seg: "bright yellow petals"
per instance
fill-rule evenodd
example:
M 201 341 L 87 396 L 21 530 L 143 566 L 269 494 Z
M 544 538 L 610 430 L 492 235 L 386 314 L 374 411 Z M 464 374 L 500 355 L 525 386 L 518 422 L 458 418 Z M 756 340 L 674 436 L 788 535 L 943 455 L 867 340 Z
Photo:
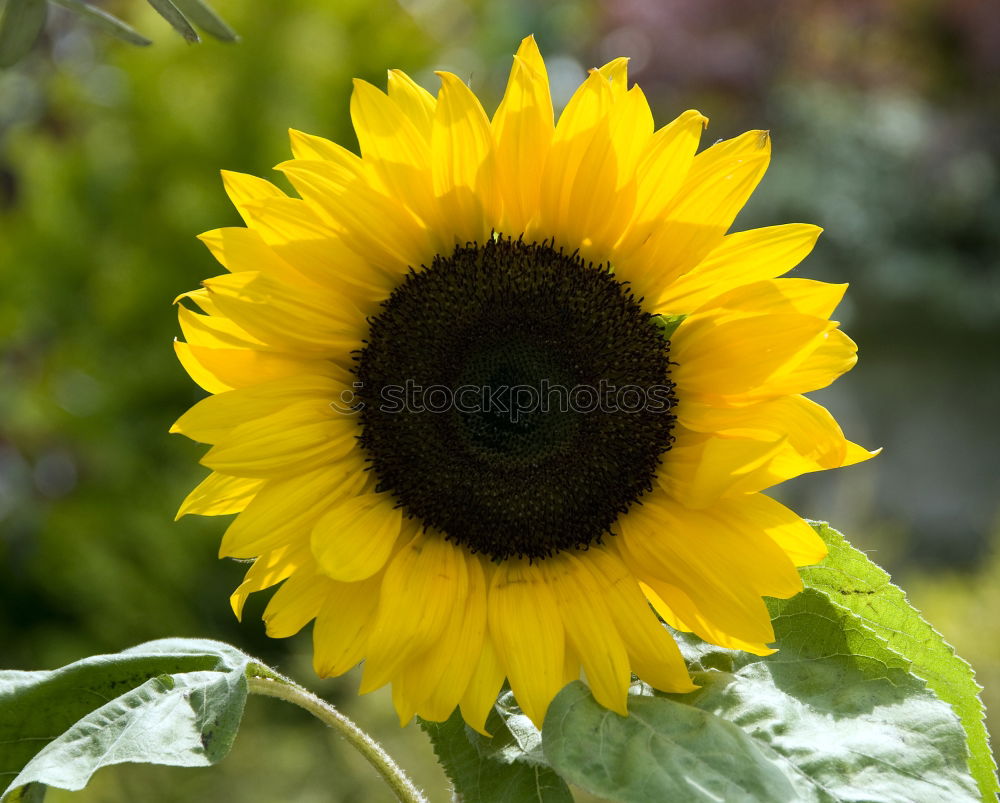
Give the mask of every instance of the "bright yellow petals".
M 466 562 L 468 570 L 468 590 L 465 603 L 454 608 L 439 640 L 428 650 L 405 667 L 399 681 L 394 681 L 393 692 L 402 725 L 415 714 L 432 721 L 443 721 L 449 717 L 462 698 L 472 678 L 483 650 L 486 631 L 486 580 L 481 560 L 470 555 Z M 495 688 L 488 701 L 495 701 L 497 692 Z
M 321 571 L 327 576 L 338 581 L 353 582 L 366 579 L 382 569 L 391 553 L 402 528 L 402 511 L 395 504 L 395 500 L 388 494 L 371 493 L 346 499 L 335 505 L 317 521 L 312 530 L 311 542 L 313 554 Z
M 473 241 L 484 242 L 493 226 L 488 222 L 498 220 L 499 197 L 496 179 L 495 147 L 489 121 L 478 100 L 469 88 L 455 74 L 438 72 L 441 82 L 432 129 L 431 163 L 433 187 L 441 213 L 455 232 L 451 245 Z
M 571 242 L 585 253 L 594 253 L 600 260 L 610 257 L 610 232 L 628 222 L 616 208 L 618 173 L 610 132 L 609 112 L 614 101 L 608 80 L 595 69 L 573 96 L 562 113 L 556 126 L 541 183 L 538 218 L 533 230 L 528 229 L 532 239 L 554 238 L 558 242 Z
M 318 371 L 323 367 L 319 361 L 287 354 L 275 353 L 248 348 L 214 348 L 175 341 L 174 348 L 179 360 L 192 379 L 209 393 L 219 393 L 273 379 Z
M 594 695 L 598 702 L 623 716 L 627 715 L 626 698 L 631 675 L 628 654 L 605 602 L 606 585 L 599 584 L 596 579 L 574 555 L 568 554 L 542 563 L 547 582 L 552 588 L 569 642 L 581 660 Z
M 365 477 L 359 475 L 364 465 L 359 455 L 332 466 L 324 466 L 312 471 L 266 482 L 249 505 L 231 524 L 224 535 L 220 549 L 220 557 L 249 558 L 284 546 L 301 539 L 303 528 L 309 529 L 330 503 L 342 497 L 360 492 L 366 481 Z
M 688 110 L 647 139 L 636 167 L 636 196 L 631 227 L 623 235 L 619 247 L 622 252 L 629 253 L 642 245 L 662 219 L 663 212 L 679 190 L 689 170 L 700 140 L 701 135 L 709 120 L 697 111 Z
M 258 479 L 250 479 L 228 476 L 212 472 L 193 490 L 188 495 L 179 508 L 176 519 L 191 514 L 210 516 L 240 512 L 248 505 L 264 482 Z
M 329 581 L 327 597 L 317 616 L 313 631 L 314 656 L 313 660 L 314 668 L 318 676 L 327 677 L 340 675 L 356 666 L 365 656 L 372 620 L 377 610 L 382 576 L 377 575 L 357 583 L 341 583 Z
M 715 398 L 748 393 L 764 385 L 768 379 L 783 369 L 801 362 L 805 354 L 816 347 L 831 326 L 827 320 L 811 316 L 795 314 L 755 314 L 733 317 L 709 314 L 692 316 L 684 320 L 672 339 L 671 358 L 678 363 L 675 380 L 681 393 Z
M 378 611 L 370 628 L 365 667 L 360 690 L 363 694 L 385 684 L 414 658 L 437 643 L 455 608 L 466 602 L 469 588 L 469 574 L 467 552 L 432 533 L 425 532 L 418 535 L 393 558 L 386 569 L 381 586 Z
M 327 401 L 299 401 L 276 413 L 236 426 L 201 459 L 202 464 L 217 471 L 235 476 L 268 478 L 280 476 L 285 473 L 303 471 L 322 467 L 345 456 L 355 445 L 356 426 L 351 417 L 333 411 Z
M 636 251 L 623 260 L 640 293 L 651 298 L 660 298 L 675 278 L 692 269 L 720 244 L 726 232 L 765 172 L 770 159 L 770 139 L 766 131 L 751 131 L 736 138 L 716 144 L 695 156 L 684 181 L 672 201 L 662 210 L 663 222 Z
M 496 568 L 489 591 L 488 602 L 489 631 L 513 691 L 523 711 L 540 728 L 549 704 L 563 684 L 565 631 L 554 594 L 541 567 L 522 559 L 509 559 Z
M 539 177 L 542 173 L 547 158 L 553 132 L 553 110 L 546 70 L 532 36 L 522 42 L 514 62 L 503 99 L 492 121 L 492 131 L 496 144 L 497 181 L 503 204 L 503 220 L 500 230 L 509 233 L 526 231 L 536 215 L 539 201 Z
M 665 288 L 656 303 L 656 309 L 678 313 L 690 313 L 698 310 L 715 297 L 734 287 L 784 275 L 802 261 L 811 251 L 822 229 L 809 224 L 785 224 L 727 235 L 698 265 Z
M 369 163 L 389 195 L 400 200 L 434 229 L 438 228 L 438 213 L 428 179 L 431 159 L 430 143 L 427 136 L 397 102 L 367 82 L 356 80 L 351 101 L 351 114 L 364 162 Z
M 426 141 L 430 142 L 436 103 L 436 99 L 405 73 L 399 70 L 394 69 L 388 71 L 387 90 L 389 98 L 398 106 L 400 110 L 417 129 Z
M 326 601 L 331 584 L 322 577 L 316 575 L 309 567 L 297 572 L 284 582 L 269 602 L 263 614 L 267 635 L 273 638 L 285 638 L 296 634 L 308 623 L 313 620 Z
M 646 604 L 637 581 L 619 557 L 614 544 L 604 548 L 593 549 L 588 553 L 587 560 L 581 562 L 582 569 L 590 573 L 597 589 L 606 602 L 609 614 L 614 622 L 628 652 L 628 658 L 635 673 L 653 687 L 664 692 L 681 693 L 692 691 L 696 688 L 689 677 L 687 667 L 676 643 L 670 635 L 659 623 Z
M 505 673 L 491 639 L 486 637 L 468 685 L 459 703 L 463 718 L 473 729 L 487 736 L 491 735 L 485 730 L 486 720 L 495 703 L 501 689 Z
M 784 276 L 811 252 L 821 229 L 801 222 L 733 233 L 728 230 L 768 167 L 771 145 L 767 131 L 751 131 L 697 151 L 708 118 L 691 109 L 658 129 L 643 90 L 629 84 L 627 58 L 591 71 L 555 121 L 546 65 L 532 36 L 518 47 L 501 103 L 491 119 L 462 77 L 442 72 L 436 97 L 399 70 L 389 70 L 385 89 L 356 80 L 349 106 L 360 153 L 321 137 L 291 129 L 292 159 L 278 165 L 298 198 L 257 177 L 223 171 L 225 188 L 246 225 L 209 230 L 200 238 L 226 271 L 176 299 L 183 339 L 174 345 L 184 369 L 211 395 L 186 411 L 170 430 L 211 446 L 200 462 L 213 470 L 183 501 L 177 516 L 237 514 L 222 538 L 220 555 L 253 562 L 230 601 L 238 618 L 249 594 L 281 584 L 263 613 L 269 636 L 290 637 L 313 620 L 314 667 L 319 676 L 339 675 L 364 662 L 362 693 L 390 683 L 399 719 L 446 720 L 457 706 L 469 726 L 486 735 L 486 721 L 506 678 L 523 712 L 539 727 L 560 688 L 584 675 L 599 703 L 624 716 L 632 674 L 665 693 L 688 693 L 696 688 L 667 624 L 727 648 L 768 655 L 774 635 L 764 597 L 790 597 L 802 588 L 797 568 L 823 561 L 825 544 L 800 516 L 759 491 L 799 475 L 858 463 L 875 455 L 847 439 L 830 412 L 801 395 L 828 385 L 857 362 L 857 346 L 830 321 L 847 286 Z M 383 370 L 364 361 L 375 343 L 403 342 L 411 350 L 383 372 L 420 375 L 423 350 L 461 376 L 481 355 L 469 321 L 481 321 L 483 331 L 529 338 L 540 327 L 516 319 L 522 297 L 467 315 L 448 298 L 405 294 L 445 260 L 456 270 L 455 293 L 495 292 L 460 261 L 503 245 L 554 251 L 604 264 L 647 313 L 684 316 L 670 338 L 668 375 L 676 388 L 675 418 L 659 434 L 673 441 L 632 498 L 608 509 L 624 511 L 583 549 L 564 546 L 587 527 L 574 518 L 570 535 L 507 553 L 498 534 L 529 531 L 530 512 L 550 503 L 547 493 L 510 500 L 511 524 L 493 503 L 518 487 L 485 472 L 478 481 L 466 454 L 442 454 L 465 439 L 376 428 L 364 381 Z M 561 353 L 554 337 L 539 346 L 557 368 Z M 532 464 L 524 487 L 549 479 Z M 445 489 L 416 505 L 408 492 Z M 399 435 L 401 447 L 388 456 L 378 451 Z M 616 321 L 591 330 L 613 339 Z M 452 519 L 449 503 L 476 515 Z M 555 530 L 549 511 L 537 538 Z M 579 442 L 570 453 L 583 461 L 587 452 Z M 474 454 L 488 471 L 489 449 Z
M 265 199 L 286 199 L 287 197 L 281 190 L 269 182 L 256 176 L 230 171 L 223 170 L 221 173 L 225 189 L 230 199 L 248 226 L 252 226 L 255 216 L 253 209 L 253 203 Z

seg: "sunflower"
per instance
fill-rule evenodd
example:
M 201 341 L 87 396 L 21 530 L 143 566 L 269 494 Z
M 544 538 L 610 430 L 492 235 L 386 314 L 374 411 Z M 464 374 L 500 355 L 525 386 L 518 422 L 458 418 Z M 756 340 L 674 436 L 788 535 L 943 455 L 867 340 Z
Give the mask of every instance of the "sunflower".
M 254 561 L 231 600 L 238 617 L 249 594 L 280 584 L 263 614 L 269 636 L 287 638 L 313 620 L 314 666 L 320 676 L 340 675 L 363 661 L 362 694 L 389 683 L 400 719 L 445 720 L 458 705 L 467 723 L 480 732 L 506 678 L 525 713 L 539 726 L 555 693 L 583 672 L 598 702 L 624 716 L 632 673 L 666 693 L 695 688 L 666 624 L 721 646 L 768 655 L 774 634 L 762 596 L 787 598 L 802 589 L 796 567 L 821 561 L 825 546 L 797 514 L 760 492 L 795 475 L 853 464 L 872 454 L 847 440 L 830 413 L 801 394 L 826 386 L 856 363 L 856 345 L 828 319 L 847 287 L 783 276 L 809 253 L 821 229 L 794 223 L 726 234 L 769 164 L 769 133 L 752 131 L 696 152 L 707 118 L 691 110 L 657 130 L 641 88 L 628 85 L 625 58 L 590 72 L 555 122 L 545 66 L 532 37 L 516 53 L 503 100 L 491 120 L 465 82 L 444 71 L 436 99 L 401 71 L 389 71 L 387 92 L 356 80 L 350 109 L 362 156 L 323 138 L 291 131 L 292 159 L 278 165 L 299 198 L 253 176 L 224 172 L 225 187 L 247 226 L 213 230 L 200 237 L 228 272 L 183 295 L 177 356 L 193 379 L 211 394 L 181 417 L 172 430 L 212 446 L 201 461 L 212 473 L 185 499 L 179 514 L 238 514 L 223 536 L 220 555 Z

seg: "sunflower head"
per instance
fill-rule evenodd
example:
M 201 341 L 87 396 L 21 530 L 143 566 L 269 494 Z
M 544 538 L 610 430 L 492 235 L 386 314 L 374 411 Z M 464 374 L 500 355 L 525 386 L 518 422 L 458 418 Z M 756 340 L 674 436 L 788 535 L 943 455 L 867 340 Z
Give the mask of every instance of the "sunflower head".
M 799 474 L 848 465 L 872 454 L 847 440 L 827 411 L 801 394 L 826 386 L 855 363 L 855 346 L 829 319 L 846 286 L 782 277 L 811 250 L 820 229 L 797 223 L 729 234 L 730 225 L 766 170 L 771 146 L 767 132 L 751 131 L 697 152 L 706 117 L 690 110 L 658 129 L 639 86 L 628 87 L 625 58 L 592 71 L 555 121 L 544 63 L 531 37 L 518 49 L 502 103 L 491 119 L 459 77 L 444 72 L 436 98 L 399 71 L 389 71 L 387 92 L 357 80 L 350 109 L 362 154 L 293 130 L 293 159 L 279 165 L 299 197 L 252 176 L 224 173 L 226 187 L 247 226 L 210 231 L 201 238 L 228 272 L 181 297 L 179 360 L 209 395 L 180 418 L 173 429 L 212 446 L 201 462 L 212 471 L 184 502 L 180 513 L 239 514 L 225 533 L 220 554 L 254 561 L 231 601 L 238 616 L 249 593 L 281 584 L 263 613 L 269 636 L 288 637 L 313 620 L 315 667 L 320 676 L 339 675 L 363 661 L 362 693 L 390 683 L 400 719 L 445 720 L 455 708 L 480 732 L 505 678 L 526 714 L 538 725 L 559 688 L 584 673 L 598 702 L 623 715 L 632 673 L 665 692 L 694 689 L 666 623 L 720 645 L 766 655 L 774 635 L 762 596 L 789 597 L 802 588 L 796 568 L 822 559 L 825 546 L 800 517 L 760 491 Z

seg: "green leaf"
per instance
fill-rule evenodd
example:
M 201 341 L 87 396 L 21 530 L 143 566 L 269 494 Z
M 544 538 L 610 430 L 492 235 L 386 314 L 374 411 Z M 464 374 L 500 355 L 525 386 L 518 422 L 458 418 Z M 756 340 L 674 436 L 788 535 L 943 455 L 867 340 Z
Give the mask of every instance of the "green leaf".
M 178 8 L 176 4 L 170 0 L 147 0 L 148 3 L 179 33 L 189 42 L 196 43 L 200 41 L 200 37 L 185 17 Z
M 824 593 L 862 618 L 873 631 L 887 641 L 889 647 L 909 661 L 913 673 L 926 681 L 929 688 L 955 709 L 966 731 L 970 753 L 970 767 L 984 799 L 995 800 L 1000 789 L 988 734 L 983 720 L 985 712 L 979 696 L 980 689 L 970 665 L 955 654 L 954 649 L 908 602 L 903 591 L 892 583 L 888 574 L 847 542 L 843 535 L 825 523 L 816 522 L 813 526 L 829 547 L 829 556 L 820 566 L 803 570 L 805 584 Z
M 435 753 L 454 787 L 456 798 L 463 801 L 483 803 L 572 803 L 573 798 L 564 781 L 549 768 L 527 760 L 516 750 L 509 753 L 506 760 L 502 760 L 498 750 L 489 747 L 490 741 L 468 728 L 457 709 L 448 720 L 442 723 L 419 720 L 421 726 L 431 739 Z M 492 715 L 489 723 L 496 727 L 498 718 Z M 500 733 L 493 731 L 496 738 L 503 738 Z
M 17 797 L 24 786 L 42 784 L 69 790 L 82 789 L 98 768 L 126 762 L 145 762 L 177 766 L 206 766 L 216 763 L 229 752 L 241 719 L 247 692 L 246 671 L 252 659 L 227 644 L 203 639 L 168 639 L 150 642 L 116 654 L 90 657 L 53 671 L 0 671 L 0 778 L 10 781 L 0 801 L 32 801 L 31 797 Z
M 651 697 L 631 697 L 628 717 L 622 717 L 600 706 L 578 680 L 562 690 L 551 705 L 544 724 L 544 750 L 554 768 L 568 780 L 597 795 L 620 801 L 682 800 L 687 801 L 796 801 L 793 786 L 773 761 L 740 728 L 724 719 L 677 701 Z
M 8 67 L 20 60 L 31 48 L 43 30 L 47 14 L 47 6 L 45 0 L 8 0 L 0 13 L 0 67 Z
M 209 34 L 222 41 L 233 42 L 238 40 L 238 35 L 211 7 L 201 0 L 172 0 L 173 4 L 190 22 L 199 27 Z
M 153 43 L 123 21 L 102 9 L 81 0 L 52 0 L 50 1 L 73 12 L 93 23 L 99 28 L 128 43 L 139 46 L 147 46 Z
M 654 323 L 660 330 L 661 335 L 668 340 L 672 337 L 676 330 L 688 315 L 686 314 L 656 314 L 652 319 Z
M 683 634 L 676 635 L 700 689 L 688 695 L 630 697 L 630 717 L 623 718 L 600 707 L 578 683 L 557 695 L 543 723 L 543 748 L 555 771 L 594 794 L 621 801 L 676 800 L 693 801 L 876 801 L 974 801 L 980 799 L 966 764 L 965 736 L 954 712 L 907 669 L 908 662 L 892 650 L 863 620 L 817 591 L 807 590 L 790 600 L 773 601 L 772 610 L 779 652 L 766 658 L 723 649 Z

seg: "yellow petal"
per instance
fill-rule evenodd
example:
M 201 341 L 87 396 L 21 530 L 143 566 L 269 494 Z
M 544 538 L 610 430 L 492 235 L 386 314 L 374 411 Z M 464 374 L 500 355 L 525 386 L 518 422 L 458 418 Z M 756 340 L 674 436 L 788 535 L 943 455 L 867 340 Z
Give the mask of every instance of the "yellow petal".
M 678 363 L 673 375 L 680 394 L 703 394 L 707 396 L 723 396 L 745 393 L 761 386 L 773 375 L 788 365 L 799 361 L 820 342 L 831 326 L 828 321 L 811 316 L 792 314 L 747 315 L 736 318 L 697 314 L 686 318 L 671 339 L 671 358 Z
M 400 105 L 369 83 L 356 79 L 351 100 L 351 116 L 363 156 L 390 196 L 399 200 L 422 219 L 434 232 L 441 226 L 431 184 L 431 147 L 427 137 L 408 116 Z
M 402 697 L 411 702 L 412 711 L 399 711 L 401 719 L 408 721 L 414 713 L 429 721 L 444 721 L 450 716 L 463 697 L 479 661 L 483 647 L 486 629 L 486 584 L 481 559 L 470 555 L 467 561 L 469 583 L 467 598 L 453 609 L 451 619 L 439 639 L 426 653 L 412 661 L 405 670 L 399 683 L 394 682 L 394 696 L 398 686 Z
M 497 179 L 503 202 L 503 222 L 500 229 L 505 233 L 514 236 L 525 231 L 537 212 L 540 179 L 550 146 L 553 130 L 553 110 L 546 69 L 532 36 L 522 42 L 513 64 L 505 93 L 492 122 L 493 133 L 496 143 Z
M 225 438 L 234 427 L 279 412 L 292 403 L 311 398 L 328 404 L 347 392 L 345 383 L 336 381 L 329 375 L 304 375 L 296 377 L 281 378 L 249 387 L 221 393 L 202 400 L 180 417 L 171 428 L 170 433 L 181 433 L 194 440 L 204 443 L 216 443 Z
M 460 701 L 461 712 L 466 723 L 482 735 L 491 736 L 485 729 L 486 720 L 495 703 L 503 684 L 504 670 L 491 640 L 487 635 L 482 644 L 482 649 L 467 687 Z
M 313 641 L 314 649 L 313 664 L 318 677 L 338 676 L 356 666 L 364 657 L 369 636 L 377 608 L 382 575 L 378 574 L 366 580 L 356 583 L 340 583 L 329 581 L 328 594 L 325 603 L 318 613 L 313 630 Z
M 209 393 L 219 393 L 241 387 L 245 387 L 277 378 L 317 372 L 323 369 L 324 363 L 318 360 L 306 360 L 292 355 L 268 352 L 252 349 L 231 349 L 211 348 L 175 341 L 174 348 L 180 362 L 192 379 Z
M 433 95 L 419 85 L 405 73 L 396 69 L 388 70 L 387 88 L 389 97 L 409 119 L 424 138 L 429 144 L 431 137 L 436 104 L 436 100 Z
M 707 303 L 706 309 L 776 314 L 801 314 L 828 319 L 842 299 L 848 284 L 834 284 L 805 279 L 790 279 L 786 278 L 760 281 L 738 287 L 720 295 Z
M 201 463 L 215 470 L 236 476 L 270 478 L 293 472 L 314 469 L 343 457 L 356 445 L 358 426 L 353 418 L 332 411 L 327 401 L 308 400 L 294 403 L 277 413 L 237 426 L 202 458 Z
M 730 234 L 695 267 L 668 286 L 654 305 L 659 309 L 686 313 L 698 310 L 713 298 L 734 287 L 783 275 L 800 263 L 812 250 L 823 229 L 809 224 L 786 224 Z
M 366 693 L 385 684 L 405 665 L 436 643 L 448 622 L 453 608 L 466 600 L 468 592 L 467 558 L 463 549 L 441 538 L 439 534 L 420 533 L 390 561 L 383 578 L 377 616 L 369 636 L 365 666 L 360 692 Z
M 251 501 L 263 484 L 263 480 L 234 477 L 212 472 L 194 489 L 190 492 L 181 505 L 175 519 L 179 519 L 185 515 L 192 514 L 209 516 L 230 514 L 242 511 Z
M 813 349 L 801 361 L 789 363 L 769 378 L 766 383 L 735 400 L 741 404 L 788 394 L 803 393 L 824 388 L 853 367 L 857 361 L 857 346 L 848 336 L 837 328 L 824 333 Z
M 211 348 L 235 349 L 257 348 L 263 346 L 262 342 L 251 335 L 224 316 L 202 315 L 191 310 L 182 304 L 178 304 L 178 317 L 183 336 L 188 343 Z
M 335 580 L 346 582 L 356 582 L 371 576 L 382 569 L 394 548 L 402 527 L 402 509 L 397 507 L 394 497 L 385 493 L 373 493 L 345 498 L 335 504 L 317 521 L 312 530 L 311 541 L 313 553 L 322 573 Z
M 770 442 L 762 438 L 752 440 L 711 436 L 691 432 L 682 427 L 676 427 L 676 441 L 656 478 L 658 485 L 673 499 L 688 507 L 698 509 L 712 505 L 718 498 L 738 492 L 740 484 L 757 470 L 769 464 L 786 446 L 786 437 L 778 436 Z
M 679 588 L 694 604 L 702 617 L 720 630 L 750 642 L 769 643 L 774 639 L 769 615 L 758 590 L 763 582 L 753 574 L 760 571 L 769 582 L 773 575 L 780 576 L 780 568 L 763 567 L 759 561 L 740 568 L 736 560 L 721 551 L 720 542 L 733 544 L 740 556 L 746 556 L 752 549 L 740 548 L 735 539 L 718 533 L 716 520 L 702 511 L 691 511 L 680 505 L 644 505 L 632 508 L 620 521 L 622 554 L 629 558 L 629 566 L 640 580 L 657 591 L 663 583 Z M 753 545 L 770 544 L 772 556 L 784 561 L 788 570 L 798 582 L 798 575 L 783 552 L 761 535 Z M 700 552 L 696 547 L 703 543 L 704 551 Z
M 581 560 L 570 553 L 565 553 L 545 561 L 541 565 L 552 588 L 569 641 L 582 663 L 595 698 L 603 706 L 623 716 L 627 715 L 627 695 L 631 674 L 627 652 L 615 624 L 606 607 L 605 596 L 606 590 L 582 564 Z M 584 560 L 590 560 L 589 551 Z
M 249 594 L 272 586 L 289 577 L 299 569 L 312 562 L 307 543 L 291 543 L 266 553 L 257 558 L 246 574 L 243 582 L 231 595 L 230 602 L 237 619 L 241 619 L 244 605 Z
M 607 546 L 589 549 L 582 564 L 594 575 L 610 614 L 625 644 L 633 672 L 655 688 L 669 693 L 686 693 L 696 688 L 691 681 L 686 664 L 676 643 L 667 630 L 658 622 L 636 580 L 622 561 L 613 540 Z
M 308 530 L 331 504 L 346 496 L 359 493 L 367 478 L 363 470 L 365 464 L 359 454 L 350 459 L 303 473 L 268 481 L 250 504 L 229 526 L 220 544 L 220 557 L 251 558 L 278 548 L 293 541 L 308 544 Z
M 721 243 L 726 232 L 764 174 L 770 157 L 770 142 L 767 132 L 753 131 L 715 145 L 695 156 L 684 182 L 669 205 L 662 212 L 664 220 L 634 254 L 626 255 L 620 262 L 628 267 L 628 278 L 635 283 L 638 294 L 654 299 L 660 298 L 675 279 L 693 268 Z
M 221 173 L 225 189 L 230 199 L 248 226 L 252 225 L 253 214 L 247 207 L 247 203 L 266 198 L 278 198 L 283 199 L 287 196 L 278 188 L 264 179 L 252 175 L 224 170 Z
M 297 159 L 308 160 L 327 160 L 337 162 L 349 161 L 350 157 L 358 158 L 356 156 L 339 144 L 330 140 L 294 129 L 289 129 L 289 134 L 293 156 Z
M 673 199 L 683 182 L 689 170 L 700 140 L 701 134 L 709 120 L 697 111 L 688 110 L 647 139 L 636 168 L 637 184 L 632 226 L 623 238 L 622 251 L 633 252 L 651 233 L 653 225 L 662 219 L 664 210 Z
M 641 581 L 640 588 L 660 617 L 675 630 L 694 633 L 704 640 L 728 649 L 739 650 L 762 656 L 773 654 L 778 650 L 768 647 L 765 642 L 744 640 L 719 629 L 715 624 L 703 617 L 689 597 L 675 586 L 659 581 L 653 581 L 657 590 Z M 683 612 L 683 619 L 679 612 Z
M 780 503 L 762 494 L 750 494 L 739 499 L 742 515 L 751 521 L 779 546 L 796 566 L 809 566 L 821 562 L 827 554 L 827 548 L 824 542 L 810 525 L 794 512 Z
M 800 395 L 793 395 L 741 407 L 717 407 L 691 402 L 678 407 L 678 420 L 685 428 L 700 432 L 714 433 L 730 438 L 756 439 L 771 442 L 784 437 L 786 448 L 809 463 L 805 470 L 813 471 L 836 468 L 848 464 L 848 448 L 854 445 L 847 441 L 833 416 L 822 406 Z M 851 449 L 851 462 L 870 458 L 873 454 L 862 449 L 863 455 Z
M 454 238 L 451 244 L 463 244 L 469 241 L 483 242 L 499 223 L 499 196 L 496 182 L 494 144 L 489 121 L 478 100 L 469 88 L 455 75 L 445 72 L 437 72 L 441 82 L 434 119 L 432 142 L 432 164 L 433 186 L 443 218 L 447 221 Z
M 376 268 L 397 275 L 411 266 L 420 266 L 434 254 L 426 227 L 400 203 L 382 192 L 381 187 L 371 180 L 367 167 L 359 163 L 353 169 L 328 161 L 290 160 L 275 167 L 286 175 L 303 198 L 310 203 L 330 229 L 339 234 L 350 248 Z M 376 219 L 378 227 L 371 226 Z
M 525 714 L 540 728 L 549 704 L 563 684 L 565 633 L 554 596 L 541 567 L 526 560 L 512 558 L 497 567 L 490 586 L 488 600 L 488 619 L 489 631 L 515 696 Z
M 364 315 L 345 299 L 318 286 L 310 292 L 273 279 L 265 274 L 245 271 L 213 278 L 203 282 L 213 301 L 223 313 L 241 327 L 263 342 L 276 345 L 287 351 L 304 351 L 321 355 L 353 350 L 359 345 L 365 333 Z
M 245 228 L 230 227 L 217 229 L 203 233 L 199 237 L 219 263 L 231 272 L 248 271 L 257 271 L 293 284 L 302 284 L 305 280 L 304 275 L 286 261 L 282 259 L 270 248 L 257 231 Z
M 558 119 L 542 179 L 539 200 L 539 214 L 534 231 L 528 232 L 536 239 L 554 238 L 557 243 L 577 245 L 589 256 L 601 260 L 609 258 L 612 243 L 609 232 L 617 228 L 614 240 L 627 222 L 632 207 L 623 212 L 617 206 L 618 167 L 611 138 L 609 115 L 612 103 L 612 91 L 607 81 L 595 69 L 574 95 Z
M 328 580 L 316 574 L 309 567 L 298 571 L 284 582 L 268 603 L 263 614 L 267 635 L 272 638 L 285 638 L 296 634 L 309 622 L 313 620 L 325 603 L 331 585 Z

